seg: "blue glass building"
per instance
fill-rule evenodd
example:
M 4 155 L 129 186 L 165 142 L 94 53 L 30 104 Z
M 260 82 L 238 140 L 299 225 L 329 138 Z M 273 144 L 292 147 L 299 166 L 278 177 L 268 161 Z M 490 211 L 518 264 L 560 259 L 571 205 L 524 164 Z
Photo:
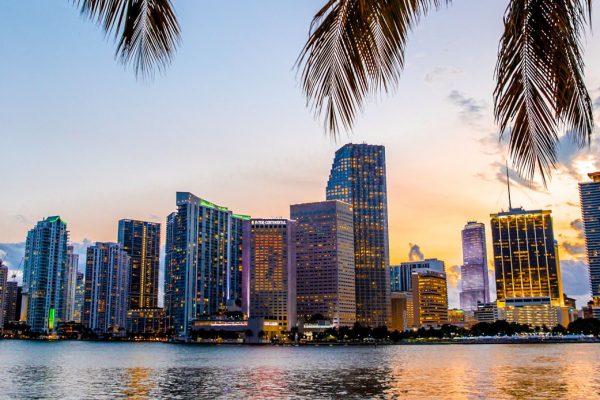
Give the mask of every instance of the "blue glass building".
M 445 273 L 445 265 L 444 261 L 433 258 L 423 260 L 403 262 L 399 265 L 390 266 L 391 288 L 391 292 L 410 292 L 412 289 L 412 273 L 418 271 L 432 270 L 441 273 Z
M 600 297 L 600 171 L 588 174 L 592 181 L 580 183 L 579 187 L 586 246 L 589 267 L 591 290 L 592 296 L 596 298 Z
M 339 200 L 351 204 L 353 211 L 355 266 L 355 285 L 357 322 L 369 326 L 389 325 L 391 312 L 390 291 L 389 255 L 385 148 L 379 145 L 357 144 L 348 144 L 336 151 L 326 190 L 326 200 Z

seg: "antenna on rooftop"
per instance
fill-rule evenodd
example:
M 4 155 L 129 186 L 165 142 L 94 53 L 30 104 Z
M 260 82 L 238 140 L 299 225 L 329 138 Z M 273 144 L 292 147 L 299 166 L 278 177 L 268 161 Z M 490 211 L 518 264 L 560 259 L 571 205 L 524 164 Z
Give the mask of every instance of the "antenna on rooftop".
M 506 160 L 506 174 L 508 191 L 509 209 L 509 211 L 512 210 L 512 205 L 510 187 L 510 181 L 509 172 L 508 163 Z

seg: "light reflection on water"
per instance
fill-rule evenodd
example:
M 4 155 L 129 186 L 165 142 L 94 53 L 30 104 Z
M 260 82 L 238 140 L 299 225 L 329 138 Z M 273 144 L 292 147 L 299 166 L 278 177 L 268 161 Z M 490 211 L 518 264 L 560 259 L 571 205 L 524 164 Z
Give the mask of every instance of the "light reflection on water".
M 150 398 L 361 398 L 511 398 L 600 398 L 600 346 L 593 344 L 394 346 L 380 347 L 210 347 L 145 343 L 105 343 L 0 341 L 0 398 L 28 398 L 106 399 L 121 398 L 141 399 Z

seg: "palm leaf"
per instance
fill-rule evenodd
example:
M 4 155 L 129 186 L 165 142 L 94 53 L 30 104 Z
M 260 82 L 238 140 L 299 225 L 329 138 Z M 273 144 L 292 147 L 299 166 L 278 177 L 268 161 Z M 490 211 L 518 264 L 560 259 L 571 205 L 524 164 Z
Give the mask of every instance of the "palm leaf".
M 421 16 L 431 9 L 451 0 L 329 0 L 315 16 L 312 23 L 310 36 L 297 61 L 297 66 L 302 69 L 302 84 L 307 100 L 307 105 L 313 109 L 317 118 L 324 116 L 326 130 L 336 136 L 343 127 L 347 132 L 353 125 L 357 111 L 362 109 L 366 96 L 377 93 L 382 87 L 386 92 L 395 88 L 404 65 L 404 51 L 408 33 Z
M 590 19 L 591 0 L 512 0 L 507 9 L 505 17 L 505 30 L 500 43 L 499 59 L 496 70 L 497 87 L 494 94 L 496 119 L 500 124 L 501 132 L 510 131 L 509 146 L 514 165 L 520 174 L 531 180 L 538 171 L 545 183 L 557 161 L 556 150 L 561 129 L 566 129 L 572 140 L 580 146 L 588 145 L 593 128 L 592 103 L 583 80 L 584 63 L 582 58 L 581 43 L 584 28 Z
M 115 39 L 118 43 L 115 56 L 124 65 L 132 64 L 136 76 L 149 77 L 157 70 L 162 71 L 171 61 L 180 39 L 180 29 L 173 9 L 170 0 L 74 0 L 83 15 L 101 25 L 107 35 L 113 34 Z

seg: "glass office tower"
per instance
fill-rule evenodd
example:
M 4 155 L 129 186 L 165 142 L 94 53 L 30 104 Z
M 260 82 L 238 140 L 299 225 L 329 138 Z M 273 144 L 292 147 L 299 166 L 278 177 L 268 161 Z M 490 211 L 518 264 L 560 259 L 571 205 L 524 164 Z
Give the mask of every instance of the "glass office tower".
M 297 222 L 296 237 L 297 303 L 298 316 L 307 321 L 316 314 L 321 314 L 335 326 L 353 326 L 356 320 L 353 213 L 350 205 L 340 201 L 319 202 L 291 205 L 290 209 L 291 219 Z
M 355 266 L 355 283 L 357 322 L 369 326 L 389 325 L 391 312 L 387 203 L 385 156 L 385 150 L 383 146 L 363 144 L 348 144 L 336 151 L 326 190 L 326 200 L 341 200 L 351 205 L 353 210 Z
M 118 242 L 131 258 L 131 270 L 129 278 L 129 296 L 128 309 L 155 308 L 158 306 L 158 290 L 159 268 L 160 246 L 160 224 L 156 223 L 126 219 L 123 219 L 118 222 Z
M 471 221 L 467 223 L 462 232 L 463 264 L 461 267 L 461 283 L 460 302 L 461 308 L 465 311 L 476 311 L 478 303 L 489 303 L 489 283 L 487 263 L 487 257 L 485 231 L 485 224 Z
M 49 333 L 55 330 L 57 323 L 65 320 L 66 301 L 65 296 L 67 257 L 68 232 L 66 223 L 58 216 L 51 216 L 37 223 L 35 227 L 28 232 L 26 241 L 23 265 L 23 288 L 22 297 L 24 314 L 21 319 L 26 320 L 32 331 Z
M 167 329 L 173 329 L 177 335 L 188 336 L 191 321 L 204 316 L 215 315 L 226 311 L 228 303 L 241 299 L 241 257 L 242 223 L 250 217 L 234 214 L 228 209 L 202 199 L 188 192 L 178 192 L 176 196 L 177 204 L 177 212 L 169 215 L 167 219 L 167 228 L 165 266 L 165 312 L 167 320 Z
M 580 183 L 579 187 L 585 238 L 589 269 L 592 296 L 596 298 L 600 298 L 600 171 L 588 174 L 592 181 Z M 600 316 L 600 309 L 597 314 Z

